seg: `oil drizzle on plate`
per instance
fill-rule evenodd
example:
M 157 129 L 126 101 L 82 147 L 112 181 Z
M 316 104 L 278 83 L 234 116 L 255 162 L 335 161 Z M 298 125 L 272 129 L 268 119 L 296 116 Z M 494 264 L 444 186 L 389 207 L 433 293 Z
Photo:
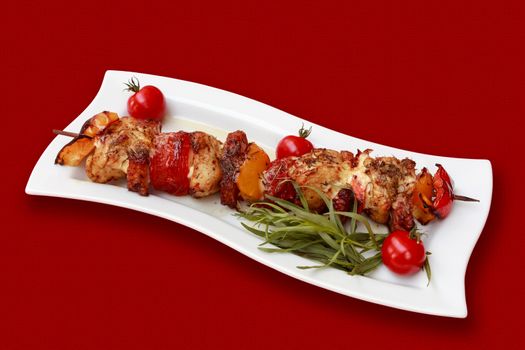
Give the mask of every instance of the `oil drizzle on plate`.
M 211 126 L 208 124 L 197 122 L 193 120 L 179 116 L 172 117 L 168 117 L 164 119 L 162 129 L 163 132 L 185 131 L 187 132 L 200 131 L 205 132 L 216 137 L 216 138 L 222 142 L 224 142 L 229 132 L 234 131 L 234 130 L 229 131 Z M 268 155 L 271 159 L 275 159 L 275 151 L 274 149 L 263 144 L 257 143 Z

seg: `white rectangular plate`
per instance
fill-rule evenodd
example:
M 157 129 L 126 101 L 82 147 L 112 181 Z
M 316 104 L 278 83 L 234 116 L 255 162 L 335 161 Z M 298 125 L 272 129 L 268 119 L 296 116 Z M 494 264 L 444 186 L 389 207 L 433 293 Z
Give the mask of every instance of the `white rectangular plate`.
M 425 273 L 420 273 L 408 278 L 395 276 L 383 267 L 366 277 L 350 275 L 332 268 L 302 270 L 295 267 L 299 265 L 313 265 L 310 261 L 292 254 L 273 254 L 258 250 L 261 239 L 244 230 L 231 209 L 220 205 L 218 196 L 198 200 L 187 197 L 176 197 L 154 191 L 148 198 L 127 191 L 124 185 L 105 185 L 89 182 L 82 168 L 63 167 L 53 164 L 57 153 L 70 140 L 63 136 L 56 137 L 46 149 L 35 166 L 26 187 L 27 194 L 61 197 L 98 202 L 132 209 L 165 218 L 197 230 L 221 242 L 255 260 L 297 279 L 349 296 L 372 302 L 415 312 L 454 317 L 466 317 L 467 312 L 464 288 L 464 278 L 469 258 L 483 228 L 489 211 L 492 194 L 492 169 L 489 161 L 440 157 L 405 151 L 357 139 L 314 124 L 315 132 L 310 139 L 317 146 L 339 150 L 374 149 L 374 155 L 393 155 L 399 158 L 408 157 L 416 161 L 419 170 L 425 166 L 434 172 L 436 163 L 442 163 L 454 180 L 458 193 L 480 199 L 479 203 L 456 203 L 450 216 L 445 220 L 430 224 L 423 229 L 429 234 L 425 239 L 425 248 L 431 252 L 432 280 L 428 287 Z M 78 132 L 85 120 L 106 109 L 126 116 L 126 102 L 129 95 L 122 92 L 124 82 L 133 76 L 137 77 L 143 85 L 155 85 L 163 91 L 167 99 L 168 115 L 163 125 L 163 131 L 186 130 L 200 130 L 208 132 L 223 140 L 228 132 L 240 129 L 245 131 L 251 141 L 257 142 L 273 156 L 273 148 L 284 135 L 295 134 L 303 121 L 308 126 L 313 124 L 262 103 L 225 91 L 186 81 L 132 72 L 107 71 L 98 94 L 87 108 L 67 127 L 68 131 Z

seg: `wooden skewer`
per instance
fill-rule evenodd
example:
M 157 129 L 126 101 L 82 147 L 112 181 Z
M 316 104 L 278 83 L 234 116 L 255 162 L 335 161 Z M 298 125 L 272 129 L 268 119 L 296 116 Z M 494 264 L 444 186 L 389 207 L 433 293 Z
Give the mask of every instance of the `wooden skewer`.
M 55 129 L 53 129 L 52 132 L 57 135 L 61 135 L 65 136 L 72 137 L 74 138 L 80 136 L 78 135 L 80 134 L 71 132 Z
M 476 199 L 460 195 L 456 195 L 454 194 L 453 196 L 454 200 L 464 201 L 471 202 L 481 202 L 477 199 Z
M 70 137 L 74 138 L 79 136 L 79 134 L 77 133 L 71 132 L 55 129 L 53 129 L 52 132 L 57 135 L 61 135 Z M 454 194 L 453 197 L 455 200 L 471 202 L 479 202 L 479 200 L 464 196 Z

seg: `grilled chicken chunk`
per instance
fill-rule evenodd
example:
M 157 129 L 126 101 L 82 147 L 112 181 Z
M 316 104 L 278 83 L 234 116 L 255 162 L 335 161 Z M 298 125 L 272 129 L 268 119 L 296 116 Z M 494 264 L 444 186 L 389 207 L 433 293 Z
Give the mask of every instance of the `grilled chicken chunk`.
M 123 117 L 109 125 L 105 130 L 94 138 L 95 151 L 89 155 L 86 161 L 86 172 L 88 176 L 93 182 L 104 183 L 122 178 L 127 177 L 129 190 L 137 192 L 142 195 L 148 195 L 149 180 L 148 171 L 149 166 L 150 150 L 153 145 L 153 139 L 160 131 L 160 124 L 158 121 L 144 120 L 139 120 L 128 117 Z
M 335 198 L 341 189 L 345 188 L 345 182 L 342 177 L 344 168 L 344 159 L 341 153 L 333 150 L 325 149 L 315 149 L 310 152 L 302 156 L 297 158 L 293 165 L 288 169 L 288 175 L 301 186 L 307 186 L 319 189 L 323 192 L 330 198 Z M 325 206 L 324 202 L 315 191 L 307 187 L 302 190 L 308 203 L 311 210 L 321 211 Z
M 79 165 L 86 156 L 86 173 L 93 182 L 104 183 L 126 177 L 129 190 L 147 196 L 150 179 L 154 188 L 176 195 L 191 195 L 198 198 L 210 195 L 220 190 L 222 204 L 235 208 L 239 199 L 251 201 L 263 199 L 264 193 L 300 204 L 291 181 L 296 182 L 301 187 L 311 210 L 321 212 L 326 209 L 325 204 L 314 188 L 322 192 L 332 200 L 336 210 L 349 211 L 355 198 L 359 202 L 359 210 L 365 211 L 373 221 L 383 224 L 389 224 L 391 230 L 401 229 L 408 230 L 414 226 L 414 216 L 423 222 L 421 216 L 425 208 L 414 206 L 414 196 L 431 197 L 431 176 L 421 177 L 416 191 L 415 163 L 408 159 L 400 160 L 394 157 L 370 157 L 371 150 L 360 151 L 354 156 L 351 152 L 325 149 L 315 149 L 300 157 L 289 157 L 271 162 L 262 148 L 248 141 L 245 133 L 240 130 L 230 133 L 221 150 L 221 142 L 205 132 L 184 132 L 160 133 L 160 122 L 127 117 L 119 118 L 115 113 L 102 112 L 89 119 L 84 125 L 78 137 L 62 148 L 55 161 L 62 165 Z
M 190 167 L 190 187 L 189 191 L 191 195 L 197 198 L 211 195 L 219 191 L 222 174 L 220 163 L 221 149 L 221 142 L 214 137 L 206 133 L 198 131 L 191 133 L 191 149 L 192 155 L 190 158 L 192 161 Z
M 325 208 L 325 204 L 321 197 L 312 188 L 319 189 L 337 204 L 337 210 L 348 210 L 350 196 L 347 191 L 343 192 L 339 195 L 341 191 L 349 188 L 344 177 L 345 171 L 350 165 L 349 161 L 354 156 L 349 152 L 340 152 L 328 149 L 315 149 L 310 152 L 300 157 L 291 157 L 275 160 L 263 174 L 262 180 L 267 194 L 288 200 L 298 203 L 293 186 L 289 180 L 295 181 L 300 186 L 311 210 L 318 211 L 323 211 Z
M 267 193 L 288 200 L 295 198 L 295 192 L 283 181 L 292 180 L 301 186 L 308 186 L 317 188 L 337 203 L 339 208 L 343 208 L 348 211 L 351 196 L 346 190 L 350 189 L 362 208 L 374 221 L 384 224 L 390 222 L 391 228 L 400 228 L 409 229 L 413 226 L 411 197 L 415 182 L 415 163 L 407 159 L 402 160 L 392 157 L 382 157 L 374 158 L 370 157 L 370 150 L 358 153 L 355 157 L 349 152 L 341 152 L 325 149 L 316 149 L 300 157 L 293 157 L 273 162 L 263 175 L 263 184 Z M 303 191 L 310 208 L 319 211 L 324 210 L 324 204 L 321 198 L 312 190 L 304 187 Z
M 365 212 L 375 221 L 379 223 L 385 224 L 390 220 L 391 226 L 399 227 L 404 222 L 408 230 L 413 226 L 413 219 L 407 218 L 407 214 L 412 212 L 412 205 L 410 199 L 415 183 L 415 164 L 412 160 L 406 159 L 400 160 L 394 157 L 382 157 L 374 158 L 370 157 L 371 149 L 357 154 L 354 160 L 351 168 L 347 170 L 345 175 L 357 199 L 362 202 Z
M 391 231 L 398 230 L 410 230 L 416 224 L 414 223 L 413 194 L 416 183 L 415 162 L 409 159 L 404 159 L 402 160 L 397 160 L 397 166 L 400 172 L 399 175 L 397 190 L 397 194 L 392 206 L 390 213 L 389 224 Z

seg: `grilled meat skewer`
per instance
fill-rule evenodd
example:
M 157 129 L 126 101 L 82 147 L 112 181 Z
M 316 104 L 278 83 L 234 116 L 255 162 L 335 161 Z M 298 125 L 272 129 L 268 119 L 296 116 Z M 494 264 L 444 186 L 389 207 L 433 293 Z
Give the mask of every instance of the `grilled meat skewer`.
M 78 166 L 86 157 L 86 175 L 94 182 L 105 183 L 126 177 L 129 190 L 148 196 L 150 180 L 154 188 L 178 195 L 190 194 L 195 197 L 203 197 L 218 192 L 222 174 L 219 162 L 221 143 L 214 137 L 203 132 L 160 133 L 160 121 L 142 120 L 129 117 L 118 118 L 115 113 L 103 112 L 89 119 L 84 125 L 79 135 L 61 149 L 56 159 L 56 164 Z
M 352 153 L 347 151 L 339 152 L 327 149 L 316 149 L 300 157 L 291 157 L 274 161 L 263 174 L 263 183 L 267 194 L 292 201 L 297 201 L 295 191 L 292 185 L 287 180 L 295 181 L 298 185 L 304 187 L 304 194 L 311 210 L 323 211 L 324 203 L 317 193 L 308 187 L 313 187 L 319 189 L 342 208 L 348 210 L 353 199 L 344 191 L 351 191 L 360 204 L 360 209 L 365 211 L 372 220 L 385 225 L 390 221 L 390 229 L 409 229 L 414 225 L 411 210 L 411 197 L 415 181 L 415 163 L 409 159 L 399 160 L 393 157 L 382 157 L 374 158 L 370 157 L 370 149 L 359 153 L 354 157 Z
M 103 112 L 86 121 L 79 135 L 59 152 L 55 163 L 63 165 L 78 165 L 86 157 L 86 172 L 91 181 L 103 183 L 126 177 L 129 190 L 147 196 L 150 182 L 153 188 L 177 195 L 191 195 L 197 198 L 207 196 L 220 191 L 221 203 L 235 209 L 240 201 L 256 202 L 269 195 L 300 204 L 292 181 L 301 186 L 310 209 L 320 212 L 326 209 L 324 202 L 313 188 L 320 190 L 332 200 L 335 209 L 339 211 L 349 211 L 355 199 L 359 205 L 358 210 L 367 213 L 372 220 L 382 224 L 388 224 L 391 230 L 410 230 L 414 225 L 414 218 L 424 225 L 436 218 L 443 218 L 449 213 L 452 199 L 470 199 L 453 195 L 451 179 L 439 164 L 438 171 L 433 178 L 425 168 L 416 176 L 414 160 L 391 157 L 370 157 L 371 150 L 359 151 L 355 156 L 352 152 L 323 149 L 314 149 L 301 157 L 291 157 L 270 161 L 266 153 L 254 143 L 249 143 L 245 133 L 239 130 L 228 134 L 224 145 L 214 137 L 203 132 L 180 132 L 160 133 L 160 122 L 139 120 L 128 117 L 118 118 L 115 113 Z

